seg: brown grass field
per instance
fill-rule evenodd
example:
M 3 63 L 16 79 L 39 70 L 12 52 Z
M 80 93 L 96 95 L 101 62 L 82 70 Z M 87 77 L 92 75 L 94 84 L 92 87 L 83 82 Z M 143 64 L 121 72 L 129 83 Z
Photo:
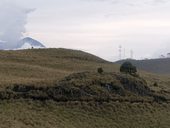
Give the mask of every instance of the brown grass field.
M 92 101 L 90 102 L 65 102 L 43 101 L 45 102 L 38 101 L 19 99 L 21 100 L 8 100 L 0 101 L 0 128 L 170 128 L 170 103 L 151 103 L 133 103 L 125 102 L 121 103 L 117 102 L 105 102 L 101 104 Z M 88 71 L 91 72 L 97 72 L 97 67 L 102 67 L 105 72 L 119 72 L 119 65 L 113 64 L 93 55 L 80 51 L 71 50 L 65 49 L 29 49 L 31 50 L 9 51 L 0 51 L 0 87 L 2 91 L 7 87 L 15 84 L 22 85 L 33 85 L 37 87 L 52 86 L 65 77 L 73 73 Z M 162 75 L 139 71 L 139 75 L 144 78 L 147 82 L 149 87 L 153 90 L 157 92 L 166 92 L 168 96 L 170 89 L 170 75 Z M 156 86 L 154 85 L 155 81 L 158 85 Z

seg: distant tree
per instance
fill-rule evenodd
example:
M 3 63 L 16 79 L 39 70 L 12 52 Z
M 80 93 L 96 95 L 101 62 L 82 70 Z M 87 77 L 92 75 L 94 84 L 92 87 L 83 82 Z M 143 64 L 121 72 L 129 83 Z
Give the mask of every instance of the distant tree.
M 98 73 L 101 74 L 104 72 L 102 68 L 101 67 L 97 69 Z
M 121 65 L 120 70 L 120 72 L 128 74 L 135 76 L 136 76 L 137 70 L 137 68 L 133 65 L 131 65 L 133 64 L 129 62 L 125 62 Z

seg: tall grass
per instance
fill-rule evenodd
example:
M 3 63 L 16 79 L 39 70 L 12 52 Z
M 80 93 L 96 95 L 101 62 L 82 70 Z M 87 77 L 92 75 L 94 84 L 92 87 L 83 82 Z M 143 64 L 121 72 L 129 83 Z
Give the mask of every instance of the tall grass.
M 43 103 L 39 102 L 25 101 L 12 101 L 8 102 L 4 101 L 0 103 L 0 127 L 3 128 L 42 128 L 146 128 L 169 128 L 170 124 L 170 118 L 169 104 L 161 104 L 163 105 L 155 104 L 141 104 L 119 103 L 107 103 L 99 104 L 91 102 L 92 103 L 80 102 L 61 103 L 47 102 Z

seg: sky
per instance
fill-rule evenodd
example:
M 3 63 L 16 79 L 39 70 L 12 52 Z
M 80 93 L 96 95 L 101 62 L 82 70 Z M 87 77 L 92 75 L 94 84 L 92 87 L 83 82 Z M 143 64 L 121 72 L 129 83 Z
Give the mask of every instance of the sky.
M 18 39 L 28 36 L 36 39 L 42 42 L 47 48 L 57 47 L 55 48 L 61 47 L 73 49 L 83 50 L 101 57 L 107 60 L 114 61 L 120 59 L 119 50 L 120 45 L 122 49 L 121 59 L 130 58 L 133 50 L 133 58 L 136 59 L 155 58 L 160 56 L 161 54 L 166 55 L 170 50 L 170 0 L 23 0 L 0 0 L 0 27 L 2 28 L 0 31 L 0 40 L 6 43 L 8 42 L 11 47 L 15 45 Z

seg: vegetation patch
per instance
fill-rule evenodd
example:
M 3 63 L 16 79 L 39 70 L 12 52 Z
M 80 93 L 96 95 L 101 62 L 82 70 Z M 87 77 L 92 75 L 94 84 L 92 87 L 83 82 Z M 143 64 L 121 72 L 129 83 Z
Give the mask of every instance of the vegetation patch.
M 3 99 L 24 99 L 43 100 L 66 101 L 97 101 L 101 102 L 106 101 L 132 102 L 167 102 L 168 100 L 165 96 L 158 94 L 157 94 L 153 91 L 147 86 L 147 82 L 143 79 L 139 77 L 134 77 L 130 75 L 118 73 L 104 73 L 100 74 L 93 72 L 83 72 L 81 73 L 75 73 L 70 75 L 66 77 L 62 80 L 58 82 L 53 86 L 47 87 L 40 87 L 20 85 L 16 85 L 9 87 L 6 88 L 5 91 L 1 91 L 0 94 L 0 98 Z

